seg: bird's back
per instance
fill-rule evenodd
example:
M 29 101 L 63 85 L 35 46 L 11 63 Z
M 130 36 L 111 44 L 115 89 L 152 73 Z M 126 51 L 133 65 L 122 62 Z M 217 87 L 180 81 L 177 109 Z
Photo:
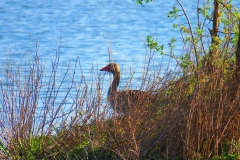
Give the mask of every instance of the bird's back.
M 137 90 L 125 90 L 127 91 L 123 91 L 117 92 L 115 93 L 110 96 L 110 102 L 112 107 L 119 112 L 124 113 L 129 112 L 133 112 L 137 110 L 139 110 L 143 112 L 148 110 L 150 105 L 156 100 L 156 96 L 151 93 L 143 91 Z

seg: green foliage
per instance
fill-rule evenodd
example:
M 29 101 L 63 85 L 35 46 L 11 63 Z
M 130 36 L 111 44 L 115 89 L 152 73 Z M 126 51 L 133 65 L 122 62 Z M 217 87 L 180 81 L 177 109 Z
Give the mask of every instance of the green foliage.
M 147 36 L 147 45 L 150 49 L 154 49 L 162 54 L 164 54 L 164 49 L 163 51 L 164 45 L 163 44 L 161 45 L 160 46 L 156 40 L 153 40 L 153 36 Z
M 239 152 L 235 151 L 237 152 L 231 152 L 232 144 L 232 143 L 227 140 L 223 141 L 223 142 L 221 150 L 222 148 L 222 155 L 219 155 L 211 157 L 210 160 L 238 160 L 240 157 Z M 235 142 L 234 143 L 235 149 L 238 150 L 239 150 L 239 142 L 237 141 Z
M 183 69 L 187 69 L 192 67 L 193 65 L 193 63 L 190 59 L 189 54 L 186 53 L 184 57 L 183 55 L 180 59 L 181 59 L 180 65 Z
M 180 26 L 177 24 L 173 24 L 173 28 L 176 29 Z
M 154 1 L 154 0 L 136 0 L 136 3 L 140 4 L 141 5 L 142 5 L 144 1 L 147 3 Z
M 198 8 L 198 14 L 204 15 L 203 16 L 204 18 L 208 20 L 211 20 L 212 18 L 212 8 L 213 10 L 212 2 L 209 0 L 207 0 L 205 4 L 200 8 Z
M 172 38 L 170 43 L 168 43 L 169 46 L 171 50 L 175 48 L 174 42 L 176 42 L 176 39 L 174 38 Z
M 8 150 L 6 146 L 0 141 L 0 151 L 1 151 L 6 155 L 8 155 Z
M 239 160 L 239 155 L 238 154 L 234 154 L 228 153 L 227 155 L 221 156 L 216 156 L 208 159 L 211 160 Z
M 203 36 L 204 30 L 197 28 L 196 29 L 197 36 L 200 36 L 198 37 Z
M 51 146 L 53 141 L 51 137 L 43 136 L 35 136 L 31 135 L 29 139 L 23 139 L 25 138 L 19 139 L 19 140 L 15 142 L 15 146 L 14 151 L 13 151 L 12 150 L 8 152 L 12 153 L 12 151 L 14 154 L 13 160 L 14 159 L 27 159 L 31 160 L 38 159 L 42 157 L 42 158 L 46 156 L 42 154 L 47 153 L 47 148 Z
M 179 10 L 175 7 L 174 6 L 170 12 L 169 10 L 168 18 L 171 18 L 169 19 L 174 18 L 178 18 L 178 12 Z
M 169 12 L 168 17 L 170 19 L 179 17 L 179 15 L 186 17 L 187 23 L 182 23 L 177 24 L 175 23 L 172 25 L 174 29 L 178 29 L 181 33 L 184 46 L 189 46 L 189 48 L 185 48 L 183 56 L 179 58 L 174 53 L 175 44 L 173 43 L 176 41 L 174 36 L 168 44 L 170 50 L 169 54 L 163 49 L 163 45 L 159 45 L 159 43 L 151 36 L 147 36 L 147 45 L 150 49 L 154 49 L 159 52 L 163 55 L 169 56 L 176 60 L 180 67 L 186 71 L 187 70 L 192 72 L 194 68 L 197 69 L 201 69 L 198 67 L 203 65 L 200 63 L 205 63 L 205 60 L 201 61 L 201 56 L 206 57 L 210 51 L 218 52 L 222 52 L 226 55 L 231 55 L 232 50 L 228 49 L 232 47 L 237 44 L 238 36 L 238 32 L 237 24 L 240 18 L 239 14 L 238 9 L 233 7 L 232 1 L 226 2 L 228 3 L 222 2 L 220 3 L 219 12 L 219 28 L 224 29 L 218 31 L 221 32 L 221 36 L 211 37 L 211 34 L 208 30 L 206 23 L 212 22 L 213 16 L 213 1 L 207 0 L 201 5 L 198 7 L 197 12 L 198 15 L 196 21 L 196 25 L 195 29 L 192 29 L 192 25 L 188 19 L 187 13 L 183 9 L 181 10 L 174 6 Z M 232 61 L 228 61 L 225 56 L 218 56 L 218 58 L 214 59 L 214 63 L 218 65 L 222 65 L 222 62 L 227 63 L 225 62 L 235 63 Z M 205 45 L 209 40 L 209 36 L 213 39 L 215 43 L 210 45 L 208 49 Z M 216 62 L 217 59 L 220 62 Z
M 183 25 L 179 25 L 180 27 L 180 31 L 184 33 L 189 34 L 190 32 L 188 27 L 187 29 L 187 27 Z

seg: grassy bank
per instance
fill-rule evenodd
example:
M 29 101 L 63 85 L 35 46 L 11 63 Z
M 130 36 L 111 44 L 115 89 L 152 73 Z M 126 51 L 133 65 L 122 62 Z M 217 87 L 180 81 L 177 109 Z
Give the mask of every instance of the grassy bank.
M 75 78 L 75 70 L 81 65 L 80 61 L 76 58 L 75 68 L 61 72 L 61 76 L 57 76 L 58 72 L 58 53 L 52 64 L 52 70 L 46 70 L 37 53 L 33 62 L 26 67 L 21 64 L 17 65 L 6 65 L 2 71 L 1 88 L 1 145 L 1 158 L 18 159 L 131 159 L 179 159 L 221 157 L 238 157 L 239 151 L 239 89 L 234 75 L 235 69 L 226 69 L 230 63 L 214 66 L 211 73 L 199 69 L 196 73 L 185 76 L 176 72 L 167 71 L 163 74 L 160 66 L 155 66 L 159 72 L 149 79 L 148 66 L 142 74 L 140 89 L 151 92 L 157 96 L 158 100 L 142 111 L 142 106 L 135 106 L 135 110 L 125 115 L 121 115 L 109 108 L 103 88 L 104 78 L 95 73 L 94 69 L 90 74 L 97 80 L 93 82 L 86 81 L 84 75 Z M 147 61 L 145 65 L 150 66 Z

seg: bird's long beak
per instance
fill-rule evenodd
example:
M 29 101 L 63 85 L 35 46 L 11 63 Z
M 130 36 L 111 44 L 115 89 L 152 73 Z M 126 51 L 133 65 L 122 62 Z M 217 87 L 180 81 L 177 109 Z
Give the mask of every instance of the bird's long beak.
M 101 69 L 99 70 L 102 71 L 109 71 L 109 66 L 107 66 Z

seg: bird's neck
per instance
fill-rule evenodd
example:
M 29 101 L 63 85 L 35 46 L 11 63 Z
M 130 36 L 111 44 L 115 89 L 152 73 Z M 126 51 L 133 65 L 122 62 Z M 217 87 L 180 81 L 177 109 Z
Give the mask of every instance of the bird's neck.
M 109 86 L 108 95 L 109 97 L 112 93 L 117 92 L 117 88 L 119 84 L 120 80 L 120 72 L 117 72 L 113 74 L 114 76 L 113 82 L 112 83 L 110 87 Z

